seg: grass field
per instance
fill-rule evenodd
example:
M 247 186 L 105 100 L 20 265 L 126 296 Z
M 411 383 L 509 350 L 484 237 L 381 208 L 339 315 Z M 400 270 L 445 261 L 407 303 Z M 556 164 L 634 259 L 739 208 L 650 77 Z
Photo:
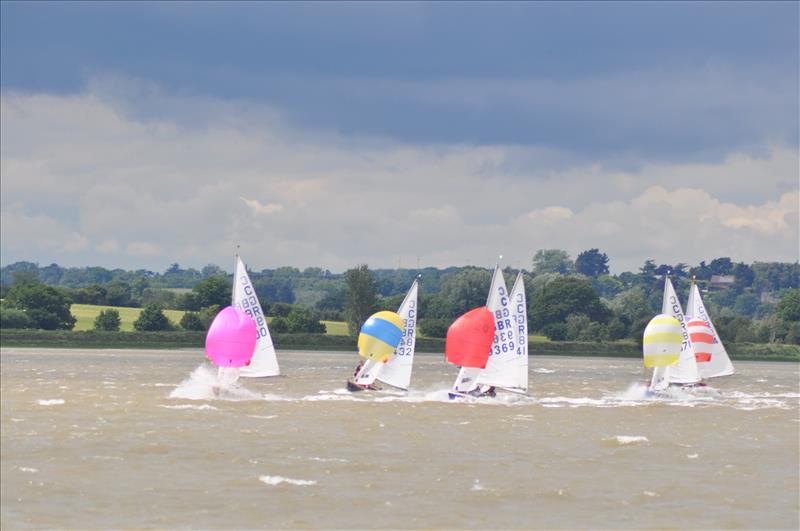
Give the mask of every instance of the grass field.
M 328 321 L 320 321 L 326 326 L 327 334 L 330 335 L 348 335 L 348 326 L 346 322 Z
M 74 330 L 79 331 L 93 330 L 95 319 L 103 309 L 114 309 L 119 312 L 121 321 L 121 331 L 134 331 L 133 324 L 143 309 L 138 308 L 103 306 L 82 304 L 72 304 L 70 311 L 77 320 Z M 321 321 L 326 327 L 328 335 L 344 336 L 348 335 L 348 327 L 346 322 L 330 321 Z M 178 310 L 164 310 L 165 314 L 174 324 L 178 324 L 185 312 Z M 529 335 L 529 341 L 536 342 L 548 342 L 549 338 L 539 335 Z
M 142 310 L 141 308 L 118 307 L 80 304 L 73 304 L 70 309 L 71 313 L 77 320 L 74 330 L 79 331 L 93 330 L 95 320 L 102 310 L 109 309 L 114 309 L 119 312 L 121 321 L 120 331 L 134 331 L 133 323 L 138 317 Z M 325 321 L 321 322 L 326 325 L 327 335 L 348 335 L 347 322 Z M 165 315 L 176 325 L 179 323 L 185 312 L 178 310 L 164 310 Z M 268 318 L 268 323 L 271 319 L 272 318 Z
M 134 331 L 133 323 L 138 317 L 142 310 L 141 308 L 118 307 L 81 304 L 73 304 L 70 309 L 71 313 L 77 320 L 74 330 L 79 331 L 91 330 L 94 329 L 94 321 L 101 311 L 107 309 L 116 309 L 119 313 L 121 322 L 120 331 Z M 164 313 L 176 326 L 180 321 L 185 312 L 177 310 L 165 310 Z

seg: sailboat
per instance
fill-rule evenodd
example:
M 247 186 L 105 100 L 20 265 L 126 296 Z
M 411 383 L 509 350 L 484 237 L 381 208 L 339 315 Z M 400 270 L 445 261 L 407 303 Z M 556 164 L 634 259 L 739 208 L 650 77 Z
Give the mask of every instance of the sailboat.
M 528 380 L 527 323 L 527 308 L 522 273 L 518 274 L 510 296 L 508 296 L 503 275 L 498 264 L 495 268 L 487 301 L 487 308 L 492 312 L 495 322 L 495 333 L 494 340 L 486 367 L 479 375 L 477 379 L 482 391 L 490 393 L 496 388 L 523 394 L 527 392 Z
M 674 365 L 656 367 L 653 373 L 650 386 L 650 391 L 661 391 L 667 388 L 670 384 L 687 385 L 693 385 L 699 383 L 701 379 L 692 343 L 689 334 L 686 320 L 681 306 L 669 277 L 665 277 L 665 282 L 661 313 L 675 318 L 681 325 L 682 344 L 678 363 Z
M 257 331 L 257 337 L 255 349 L 249 365 L 242 367 L 240 373 L 240 377 L 263 377 L 276 376 L 280 374 L 276 353 L 270 334 L 265 316 L 253 286 L 241 257 L 237 253 L 233 279 L 232 306 L 240 309 L 252 318 L 256 325 Z
M 495 336 L 495 319 L 491 312 L 485 307 L 478 307 L 466 313 L 454 321 L 448 329 L 445 347 L 445 356 L 447 361 L 461 368 L 452 389 L 448 394 L 450 399 L 469 396 L 478 389 L 477 379 L 480 373 L 486 366 Z
M 704 379 L 730 375 L 734 373 L 734 368 L 729 356 L 706 310 L 698 288 L 693 278 L 686 309 L 686 314 L 690 330 L 695 327 L 699 329 L 696 343 L 704 343 L 707 347 L 702 356 L 700 352 L 696 352 L 700 376 Z M 706 330 L 704 334 L 702 330 L 704 326 Z
M 409 390 L 415 350 L 418 294 L 418 279 L 415 279 L 399 307 L 397 312 L 401 318 L 403 324 L 401 340 L 390 359 L 385 363 L 371 359 L 366 360 L 353 379 L 353 385 L 348 385 L 348 390 L 355 391 L 370 389 L 374 390 L 378 388 L 373 385 L 376 380 L 393 387 L 403 390 Z

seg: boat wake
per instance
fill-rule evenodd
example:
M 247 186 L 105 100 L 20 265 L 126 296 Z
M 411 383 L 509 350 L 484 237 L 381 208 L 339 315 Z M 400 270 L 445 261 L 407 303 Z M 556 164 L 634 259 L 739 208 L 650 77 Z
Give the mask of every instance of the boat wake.
M 262 400 L 264 396 L 245 388 L 238 382 L 232 386 L 219 388 L 216 375 L 216 369 L 203 363 L 193 371 L 187 379 L 182 382 L 170 393 L 169 397 L 174 398 L 194 400 L 226 400 L 231 401 L 254 400 Z

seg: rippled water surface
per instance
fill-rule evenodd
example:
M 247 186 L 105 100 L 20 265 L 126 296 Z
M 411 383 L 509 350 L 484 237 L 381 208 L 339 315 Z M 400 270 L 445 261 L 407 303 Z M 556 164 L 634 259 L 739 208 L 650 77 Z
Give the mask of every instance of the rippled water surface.
M 411 393 L 348 393 L 343 386 L 356 361 L 354 353 L 279 352 L 284 377 L 244 381 L 244 389 L 216 399 L 211 391 L 212 374 L 199 351 L 177 351 L 1 349 L 0 360 L 2 377 L 1 528 L 448 528 L 705 528 L 798 529 L 800 471 L 799 364 L 738 362 L 736 375 L 718 380 L 699 394 L 676 393 L 666 400 L 645 397 L 641 361 L 603 358 L 531 357 L 531 396 L 501 395 L 494 399 L 449 402 L 446 393 L 457 371 L 439 356 L 417 355 Z

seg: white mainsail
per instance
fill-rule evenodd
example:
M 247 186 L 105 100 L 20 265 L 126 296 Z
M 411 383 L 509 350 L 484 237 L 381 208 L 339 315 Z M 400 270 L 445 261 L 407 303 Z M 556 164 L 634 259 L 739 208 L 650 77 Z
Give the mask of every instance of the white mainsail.
M 516 357 L 517 365 L 516 371 L 517 383 L 516 388 L 522 391 L 527 391 L 528 385 L 528 337 L 527 306 L 526 297 L 522 272 L 519 272 L 511 291 L 510 300 L 510 309 L 512 318 L 512 322 L 515 326 Z
M 401 341 L 390 359 L 386 364 L 372 360 L 367 360 L 355 378 L 355 382 L 360 385 L 371 385 L 376 379 L 391 386 L 407 390 L 410 384 L 415 349 L 417 313 L 418 283 L 416 279 L 408 291 L 397 312 L 403 321 L 403 328 Z
M 418 284 L 416 278 L 397 311 L 403 321 L 403 329 L 401 341 L 390 360 L 380 370 L 377 378 L 382 382 L 401 389 L 408 389 L 410 383 L 413 366 L 413 361 L 415 350 L 417 314 Z
M 255 291 L 241 258 L 237 255 L 233 281 L 232 305 L 240 309 L 246 313 L 255 321 L 258 335 L 254 353 L 249 365 L 241 368 L 240 377 L 262 377 L 275 376 L 280 374 L 276 353 L 269 331 L 266 319 Z
M 665 276 L 665 282 L 661 313 L 674 317 L 680 322 L 683 338 L 680 357 L 677 365 L 669 366 L 667 372 L 668 383 L 689 384 L 698 383 L 701 379 L 699 374 L 694 351 L 689 335 L 685 317 L 679 301 L 669 278 Z M 657 374 L 661 371 L 654 371 L 653 382 L 654 384 Z
M 687 303 L 686 312 L 687 320 L 697 319 L 703 321 L 711 330 L 713 334 L 713 342 L 711 346 L 711 359 L 707 362 L 698 364 L 698 369 L 702 378 L 710 378 L 734 374 L 734 368 L 723 344 L 706 310 L 697 285 L 693 282 Z
M 486 305 L 494 317 L 495 327 L 495 334 L 489 358 L 485 367 L 478 376 L 478 384 L 499 387 L 509 389 L 519 389 L 520 385 L 516 335 L 515 330 L 516 324 L 512 319 L 510 301 L 502 272 L 498 263 L 494 271 Z

